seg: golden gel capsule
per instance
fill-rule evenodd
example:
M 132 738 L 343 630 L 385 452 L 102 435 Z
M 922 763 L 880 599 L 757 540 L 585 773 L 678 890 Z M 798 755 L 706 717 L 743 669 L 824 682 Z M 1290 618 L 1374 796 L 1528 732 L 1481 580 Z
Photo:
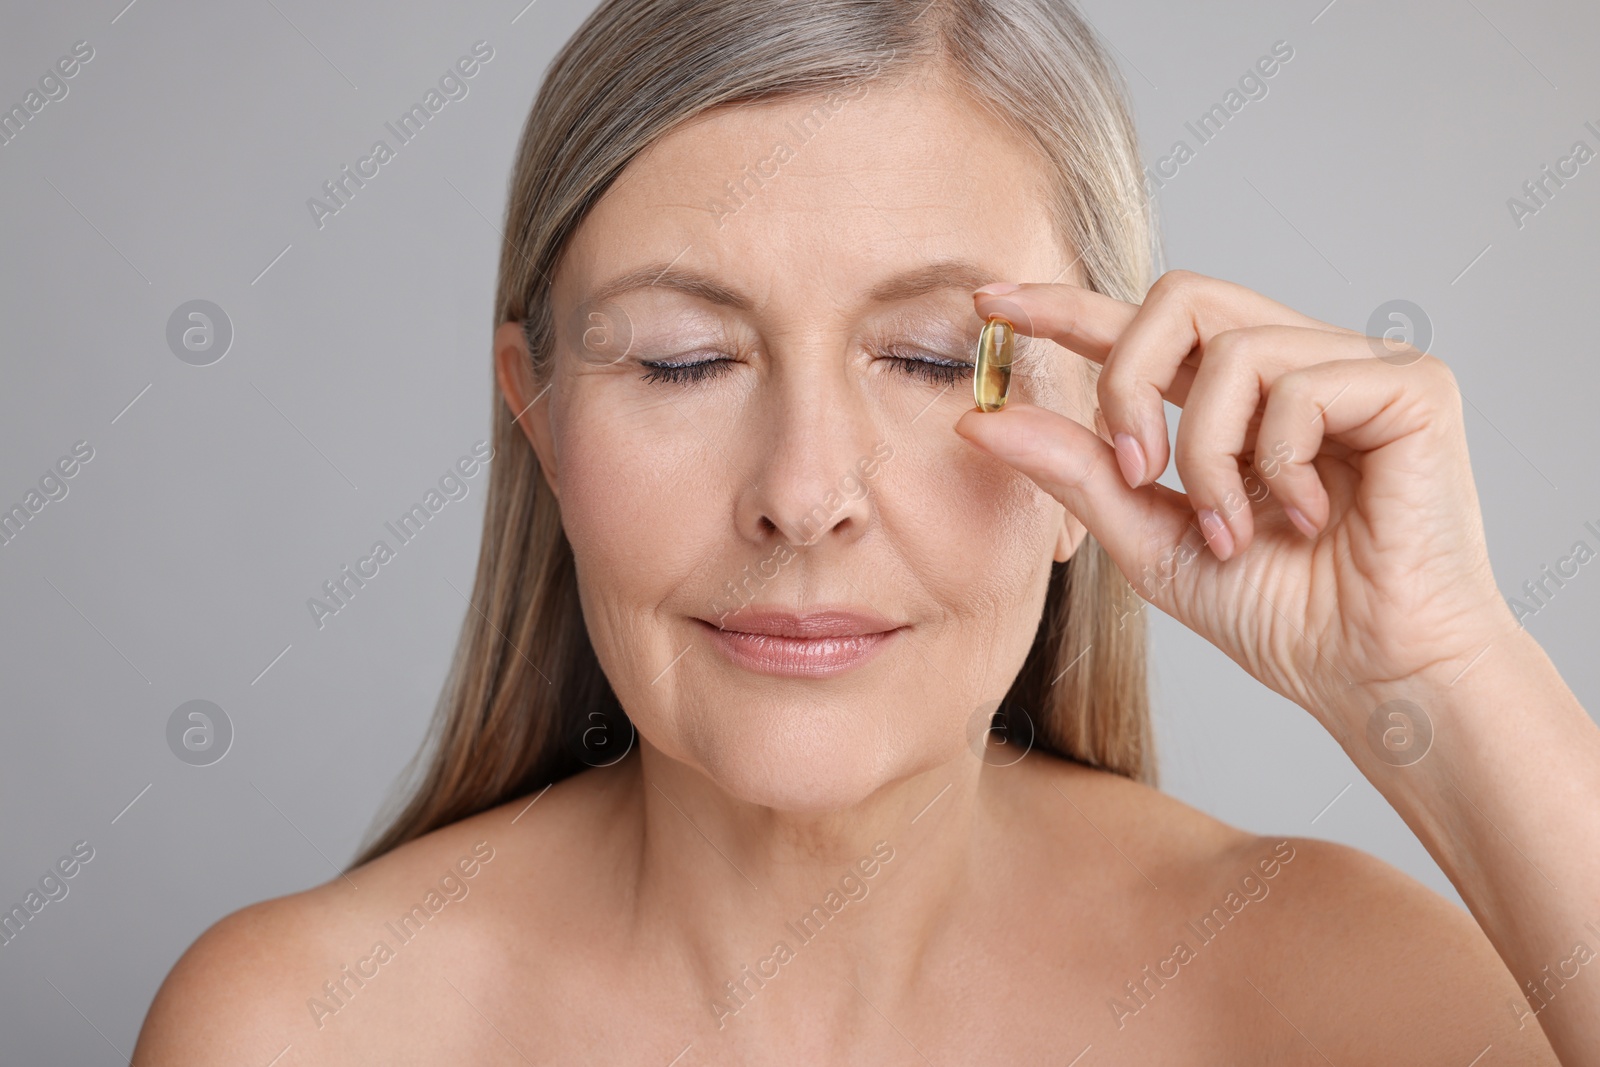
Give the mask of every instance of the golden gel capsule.
M 974 382 L 974 394 L 977 408 L 982 411 L 997 411 L 1004 407 L 1008 394 L 1014 350 L 1014 326 L 1002 316 L 991 316 L 983 327 L 977 348 Z

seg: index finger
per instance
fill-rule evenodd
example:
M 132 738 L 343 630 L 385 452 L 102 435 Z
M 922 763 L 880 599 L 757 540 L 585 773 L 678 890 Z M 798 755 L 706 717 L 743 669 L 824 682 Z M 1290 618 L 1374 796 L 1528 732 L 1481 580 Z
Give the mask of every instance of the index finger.
M 1020 334 L 1048 339 L 1099 364 L 1103 365 L 1116 341 L 1138 313 L 1140 307 L 1075 285 L 1052 283 L 1032 283 L 1015 286 L 1005 282 L 974 292 L 975 307 L 981 318 L 998 315 L 1009 320 Z

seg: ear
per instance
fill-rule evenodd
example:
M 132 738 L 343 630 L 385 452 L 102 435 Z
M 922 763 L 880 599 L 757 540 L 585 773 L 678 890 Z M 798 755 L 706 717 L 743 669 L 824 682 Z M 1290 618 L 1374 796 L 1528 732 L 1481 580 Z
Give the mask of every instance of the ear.
M 1053 558 L 1055 562 L 1066 562 L 1075 554 L 1087 533 L 1086 527 L 1073 515 L 1063 508 L 1062 528 L 1058 535 L 1058 539 Z
M 520 322 L 505 322 L 497 329 L 493 341 L 496 378 L 501 392 L 513 417 L 533 447 L 544 477 L 552 492 L 559 499 L 548 395 L 548 386 L 540 386 L 533 376 L 526 336 Z

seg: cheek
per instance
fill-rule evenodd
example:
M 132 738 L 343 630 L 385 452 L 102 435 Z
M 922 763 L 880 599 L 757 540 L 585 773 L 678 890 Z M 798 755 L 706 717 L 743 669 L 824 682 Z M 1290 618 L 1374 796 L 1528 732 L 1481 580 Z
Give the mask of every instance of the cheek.
M 562 521 L 584 581 L 642 603 L 654 601 L 683 580 L 705 555 L 724 545 L 729 480 L 721 468 L 707 460 L 700 440 L 669 407 L 667 413 L 680 422 L 680 431 L 675 433 L 658 412 L 619 411 L 602 396 L 587 396 L 581 385 L 570 398 L 560 400 L 553 426 Z
M 684 728 L 669 699 L 676 686 L 650 684 L 676 657 L 667 602 L 681 609 L 683 590 L 702 588 L 728 553 L 729 478 L 699 452 L 697 434 L 666 432 L 659 419 L 641 412 L 617 412 L 599 389 L 586 394 L 582 386 L 566 397 L 553 397 L 557 409 L 553 427 L 562 526 L 573 551 L 582 614 L 594 653 L 617 695 L 641 734 L 678 759 L 690 756 L 678 736 Z
M 908 447 L 918 447 L 922 455 L 891 472 L 892 480 L 879 495 L 879 517 L 892 543 L 933 598 L 952 614 L 1010 626 L 1021 617 L 1030 642 L 1033 628 L 1024 606 L 1039 598 L 1043 575 L 1048 574 L 1062 513 L 1061 505 L 1014 469 L 982 453 L 943 426 L 938 441 L 908 442 Z

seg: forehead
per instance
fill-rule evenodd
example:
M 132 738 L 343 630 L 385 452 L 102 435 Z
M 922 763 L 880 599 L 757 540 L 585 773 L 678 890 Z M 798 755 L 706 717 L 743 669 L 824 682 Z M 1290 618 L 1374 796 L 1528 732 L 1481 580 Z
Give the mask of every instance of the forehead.
M 1071 261 L 1056 237 L 1046 165 L 1033 147 L 957 93 L 921 81 L 897 86 L 876 81 L 830 97 L 810 96 L 714 110 L 671 131 L 634 160 L 590 213 L 570 243 L 557 278 L 557 293 L 582 294 L 643 265 L 672 263 L 729 279 L 762 306 L 851 307 L 879 282 L 936 262 L 965 261 L 976 265 L 985 280 L 1051 281 Z

